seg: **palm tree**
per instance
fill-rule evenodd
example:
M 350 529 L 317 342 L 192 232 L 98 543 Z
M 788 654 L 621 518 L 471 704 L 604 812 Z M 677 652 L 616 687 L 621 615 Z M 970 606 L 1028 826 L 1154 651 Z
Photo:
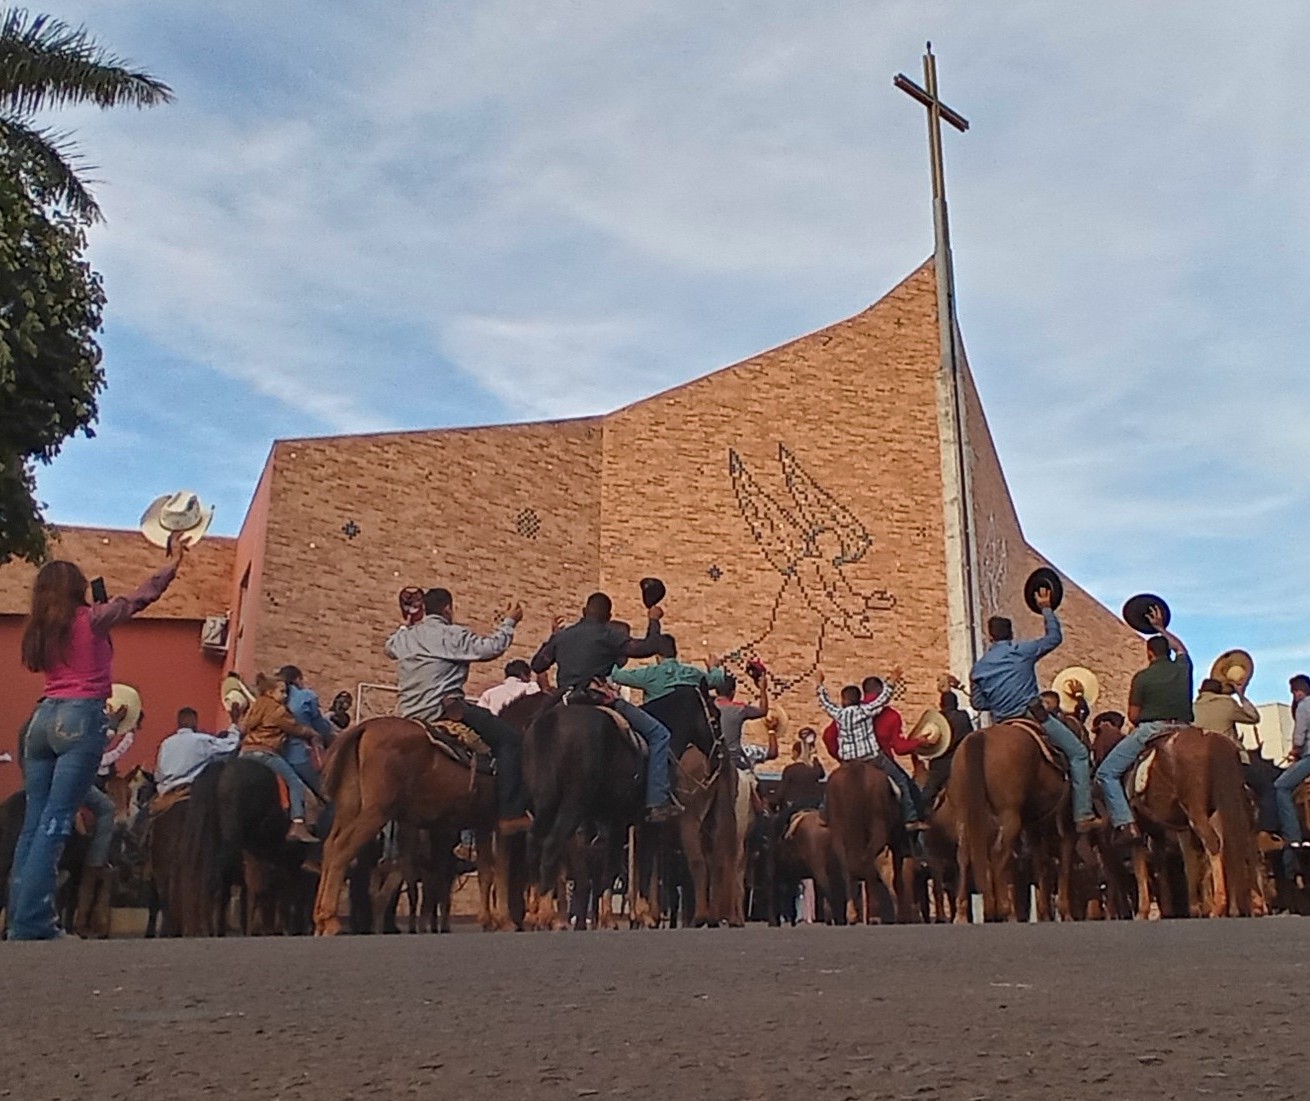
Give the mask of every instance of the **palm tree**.
M 82 173 L 87 169 L 66 133 L 37 127 L 33 118 L 43 109 L 91 102 L 102 108 L 122 106 L 149 107 L 173 100 L 169 86 L 102 49 L 84 27 L 73 27 L 48 15 L 31 15 L 22 8 L 6 10 L 0 30 L 0 158 L 44 201 L 62 206 L 81 219 L 98 222 L 102 215 Z

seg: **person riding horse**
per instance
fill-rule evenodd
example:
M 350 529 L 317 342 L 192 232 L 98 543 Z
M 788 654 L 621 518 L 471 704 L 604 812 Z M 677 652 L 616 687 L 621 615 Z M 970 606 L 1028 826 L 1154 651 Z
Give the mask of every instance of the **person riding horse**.
M 1061 626 L 1053 608 L 1054 589 L 1048 584 L 1039 584 L 1033 593 L 1033 604 L 1041 612 L 1045 627 L 1043 637 L 1015 642 L 1012 622 L 1007 617 L 993 616 L 988 621 L 989 648 L 973 667 L 970 676 L 970 703 L 976 712 L 990 712 L 994 723 L 1029 717 L 1037 720 L 1050 741 L 1065 754 L 1070 766 L 1074 817 L 1078 832 L 1087 832 L 1099 824 L 1092 807 L 1089 749 L 1067 725 L 1040 707 L 1036 662 L 1059 647 L 1063 638 Z
M 422 611 L 401 601 L 407 621 L 390 636 L 385 645 L 386 654 L 397 661 L 398 715 L 428 725 L 444 718 L 464 723 L 488 745 L 496 763 L 496 784 L 499 812 L 498 830 L 503 836 L 524 831 L 530 826 L 521 766 L 522 738 L 518 730 L 487 710 L 465 701 L 464 690 L 471 663 L 493 661 L 507 651 L 524 610 L 517 603 L 507 609 L 497 630 L 484 637 L 453 621 L 453 595 L 445 588 L 427 589 L 422 598 Z
M 655 656 L 660 649 L 662 609 L 657 603 L 648 609 L 648 631 L 643 639 L 632 638 L 630 625 L 612 619 L 612 601 L 605 593 L 593 593 L 586 601 L 581 618 L 569 627 L 559 625 L 534 656 L 530 666 L 535 674 L 544 674 L 554 665 L 557 669 L 557 687 L 566 704 L 572 695 L 586 700 L 594 684 L 606 685 L 614 668 L 623 666 L 630 658 Z M 604 690 L 605 704 L 617 712 L 646 743 L 649 751 L 646 785 L 647 817 L 659 823 L 677 816 L 683 809 L 671 793 L 670 730 L 649 713 L 623 699 L 616 691 Z
M 1161 606 L 1151 606 L 1145 613 L 1146 622 L 1158 633 L 1147 639 L 1148 666 L 1135 675 L 1130 686 L 1128 718 L 1134 725 L 1133 731 L 1113 748 L 1097 770 L 1096 777 L 1106 803 L 1117 839 L 1138 839 L 1140 835 L 1122 783 L 1123 776 L 1133 765 L 1152 738 L 1170 728 L 1191 725 L 1194 717 L 1192 702 L 1192 661 L 1183 643 L 1167 629 L 1167 620 Z

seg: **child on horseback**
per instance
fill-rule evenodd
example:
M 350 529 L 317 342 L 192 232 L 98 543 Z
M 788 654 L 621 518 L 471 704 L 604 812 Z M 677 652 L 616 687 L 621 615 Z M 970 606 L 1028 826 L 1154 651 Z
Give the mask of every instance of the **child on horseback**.
M 826 689 L 822 669 L 815 673 L 819 703 L 833 719 L 837 729 L 838 751 L 836 755 L 843 764 L 865 760 L 880 767 L 892 780 L 898 791 L 903 819 L 908 829 L 917 830 L 924 828 L 921 799 L 916 785 L 890 753 L 884 752 L 874 727 L 876 719 L 887 707 L 892 697 L 892 686 L 870 677 L 870 688 L 876 686 L 876 693 L 867 699 L 860 686 L 851 685 L 842 688 L 839 705 L 833 702 Z
M 308 830 L 305 823 L 305 798 L 308 788 L 292 766 L 280 753 L 287 737 L 313 739 L 315 732 L 296 721 L 286 706 L 287 688 L 285 681 L 260 674 L 256 681 L 257 698 L 241 723 L 242 735 L 241 754 L 266 765 L 286 783 L 292 821 L 287 836 L 289 840 L 312 843 L 317 840 Z

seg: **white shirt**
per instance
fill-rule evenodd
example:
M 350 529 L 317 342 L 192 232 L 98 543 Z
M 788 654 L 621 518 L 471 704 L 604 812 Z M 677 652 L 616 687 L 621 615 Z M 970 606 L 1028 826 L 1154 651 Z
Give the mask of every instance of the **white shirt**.
M 524 681 L 516 677 L 510 677 L 502 683 L 484 691 L 477 701 L 477 705 L 498 715 L 516 699 L 540 692 L 540 686 L 534 681 Z
M 232 728 L 224 735 L 216 736 L 183 727 L 164 740 L 159 749 L 155 777 L 158 795 L 191 783 L 209 762 L 236 749 L 240 738 L 239 730 Z

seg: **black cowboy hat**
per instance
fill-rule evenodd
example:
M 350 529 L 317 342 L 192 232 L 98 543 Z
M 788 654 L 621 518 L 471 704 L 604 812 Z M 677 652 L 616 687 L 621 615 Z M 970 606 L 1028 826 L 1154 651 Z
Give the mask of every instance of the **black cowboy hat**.
M 1064 593 L 1062 580 L 1056 571 L 1048 567 L 1042 567 L 1033 571 L 1024 584 L 1024 598 L 1027 605 L 1034 613 L 1041 614 L 1041 610 L 1036 602 L 1037 589 L 1048 588 L 1051 592 L 1051 609 L 1057 609 L 1062 602 Z
M 651 577 L 642 578 L 639 583 L 645 608 L 649 609 L 660 603 L 666 597 L 666 587 L 661 580 Z
M 1165 628 L 1169 625 L 1171 617 L 1170 609 L 1163 599 L 1153 594 L 1139 594 L 1130 598 L 1123 607 L 1122 614 L 1124 621 L 1135 630 L 1144 635 L 1154 635 L 1158 632 L 1147 619 L 1146 614 L 1151 607 L 1158 606 L 1162 612 L 1162 621 Z

